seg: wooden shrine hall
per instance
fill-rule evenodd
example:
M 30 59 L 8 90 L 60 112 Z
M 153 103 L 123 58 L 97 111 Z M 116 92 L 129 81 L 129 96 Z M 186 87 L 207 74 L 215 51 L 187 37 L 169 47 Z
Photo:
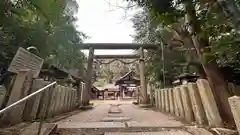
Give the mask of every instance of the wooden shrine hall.
M 120 97 L 124 98 L 123 97 L 125 96 L 132 97 L 134 96 L 134 93 L 136 93 L 138 88 L 139 85 L 140 87 L 140 79 L 139 79 L 135 77 L 135 72 L 133 71 L 131 71 L 127 73 L 114 83 L 116 84 L 114 85 L 118 85 L 119 87 L 120 93 Z

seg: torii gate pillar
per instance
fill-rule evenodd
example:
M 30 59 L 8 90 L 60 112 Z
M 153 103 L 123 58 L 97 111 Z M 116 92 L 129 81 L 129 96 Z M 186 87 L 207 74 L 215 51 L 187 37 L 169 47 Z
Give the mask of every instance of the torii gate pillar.
M 94 48 L 92 47 L 89 48 L 89 53 L 87 67 L 87 71 L 86 75 L 87 79 L 86 81 L 85 90 L 83 92 L 83 97 L 82 101 L 83 100 L 82 102 L 83 106 L 87 106 L 89 105 L 90 97 L 91 99 L 90 95 L 92 86 L 92 75 L 93 65 L 92 67 L 93 63 L 94 53 Z
M 145 70 L 144 59 L 144 51 L 143 47 L 140 47 L 139 49 L 140 57 L 139 62 L 140 76 L 140 80 L 141 86 L 140 84 L 141 88 L 140 90 L 142 98 L 142 99 L 140 103 L 141 104 L 148 104 L 149 99 L 148 101 L 147 88 L 145 76 L 145 73 L 144 68 Z

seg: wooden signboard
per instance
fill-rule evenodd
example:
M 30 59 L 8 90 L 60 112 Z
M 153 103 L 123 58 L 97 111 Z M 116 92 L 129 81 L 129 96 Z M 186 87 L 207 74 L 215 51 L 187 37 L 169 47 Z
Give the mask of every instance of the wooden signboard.
M 8 69 L 9 72 L 17 73 L 22 69 L 27 69 L 31 70 L 31 71 L 33 75 L 33 77 L 37 77 L 39 74 L 44 61 L 43 59 L 32 53 L 23 48 L 20 47 L 14 57 Z

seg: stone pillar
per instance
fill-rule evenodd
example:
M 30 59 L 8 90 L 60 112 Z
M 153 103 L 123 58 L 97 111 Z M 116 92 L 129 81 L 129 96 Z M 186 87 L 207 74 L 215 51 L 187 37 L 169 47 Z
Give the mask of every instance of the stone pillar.
M 75 109 L 76 107 L 77 94 L 75 90 L 73 92 L 73 105 L 72 109 Z
M 52 117 L 54 114 L 54 108 L 56 103 L 57 95 L 57 86 L 53 87 L 49 90 L 52 92 L 52 96 L 51 99 L 50 97 L 51 101 L 49 105 L 49 111 L 47 115 L 47 117 Z
M 71 102 L 70 107 L 71 105 L 71 110 L 73 110 L 75 101 L 75 95 L 76 97 L 75 92 L 75 90 L 73 89 L 71 93 Z
M 70 107 L 72 111 L 74 104 L 75 92 L 72 88 L 71 94 Z
M 160 90 L 161 94 L 161 111 L 164 112 L 165 110 L 165 98 L 164 89 L 162 89 Z
M 142 98 L 141 104 L 148 104 L 148 100 L 147 89 L 145 77 L 145 72 L 144 68 L 145 70 L 144 61 L 144 50 L 141 46 L 139 50 L 140 54 L 139 65 L 140 72 L 140 76 L 141 90 L 140 89 Z
M 204 124 L 207 122 L 205 113 L 202 103 L 199 92 L 198 88 L 196 83 L 188 83 L 189 96 L 190 96 L 192 107 L 195 119 L 197 124 L 203 125 Z
M 154 92 L 153 87 L 154 89 L 153 85 L 152 85 L 148 83 L 148 87 L 150 96 L 150 103 L 152 106 L 154 102 L 153 99 L 153 90 Z
M 173 89 L 173 99 L 175 107 L 174 105 L 174 111 L 175 115 L 179 117 L 180 115 L 180 114 L 178 107 L 179 109 L 178 104 L 177 98 L 178 100 L 177 95 L 177 90 L 175 86 Z
M 183 104 L 181 92 L 179 87 L 176 87 L 176 98 L 177 106 L 179 111 L 179 115 L 182 119 L 183 118 L 185 117 L 184 113 L 184 109 Z
M 88 62 L 87 67 L 87 75 L 86 75 L 87 77 L 85 89 L 83 93 L 83 98 L 82 103 L 84 106 L 89 105 L 90 97 L 90 93 L 92 86 L 92 77 L 93 67 L 93 63 L 94 49 L 91 47 L 89 50 Z
M 55 90 L 54 94 L 55 92 L 55 100 L 54 98 L 55 102 L 53 106 L 53 110 L 52 114 L 53 116 L 57 114 L 58 112 L 57 111 L 59 106 L 60 98 L 60 85 L 58 85 L 56 86 L 54 92 Z
M 77 106 L 79 107 L 81 104 L 81 94 L 83 89 L 82 88 L 82 82 L 80 80 L 78 86 L 76 90 L 77 90 Z
M 27 99 L 26 105 L 24 111 L 24 115 L 23 119 L 27 121 L 31 121 L 35 119 L 36 119 L 37 111 L 38 109 L 41 96 L 41 94 L 36 95 L 35 97 L 28 100 Z M 30 93 L 36 92 L 39 89 L 43 87 L 44 87 L 44 80 L 42 79 L 36 79 L 33 81 L 32 90 L 31 88 Z
M 81 85 L 82 88 L 81 89 L 80 97 L 81 95 L 80 100 L 80 106 L 84 105 L 82 104 L 83 98 L 83 93 L 85 89 L 85 83 L 82 82 Z
M 72 88 L 70 99 L 70 111 L 74 110 L 73 109 L 73 103 L 74 99 L 75 89 Z M 77 96 L 76 95 L 76 97 L 77 97 Z
M 235 122 L 239 135 L 240 133 L 240 97 L 238 96 L 232 96 L 234 97 L 230 97 L 229 100 L 228 98 L 231 109 Z
M 17 75 L 14 83 L 8 100 L 7 105 L 8 106 L 22 98 L 28 95 L 28 94 L 30 90 L 32 80 L 32 76 L 29 70 L 21 70 Z M 13 108 L 7 112 L 3 114 L 2 121 L 8 124 L 16 124 L 22 122 L 22 119 L 25 106 L 26 102 L 24 102 L 22 103 L 17 105 Z
M 48 103 L 48 101 L 50 97 L 48 96 L 50 96 L 49 91 L 50 88 L 48 88 L 48 89 L 43 92 L 42 92 L 39 105 L 37 116 L 37 118 L 41 118 L 46 114 Z M 48 85 L 50 83 L 48 81 L 44 81 L 44 86 Z
M 199 79 L 198 81 L 197 79 L 197 87 L 198 85 L 200 95 L 203 105 L 208 121 L 208 124 L 211 126 L 218 127 L 222 127 L 223 125 L 222 120 L 219 113 L 216 102 L 213 95 L 212 91 L 209 84 L 207 80 L 203 79 Z
M 161 107 L 161 93 L 160 89 L 156 90 L 158 91 L 158 108 L 160 111 Z
M 194 120 L 194 118 L 192 106 L 188 90 L 187 85 L 184 85 L 180 86 L 180 88 L 182 99 L 184 109 L 184 113 L 185 119 L 187 122 L 193 122 Z
M 71 107 L 72 95 L 72 88 L 70 87 L 68 87 L 68 91 L 67 94 L 68 92 L 67 105 L 67 112 L 71 111 Z
M 54 115 L 58 114 L 61 106 L 61 95 L 62 97 L 61 93 L 62 95 L 61 91 L 61 87 L 62 86 L 58 85 L 56 87 L 56 103 L 54 107 Z
M 163 104 L 162 111 L 165 112 L 166 112 L 166 100 L 165 89 L 160 90 L 163 92 L 161 93 L 163 97 Z
M 64 86 L 60 86 L 59 92 L 60 96 L 59 105 L 57 112 L 57 113 L 61 113 L 63 109 L 64 103 L 64 99 L 65 95 Z
M 156 88 L 154 93 L 155 97 L 155 108 L 158 109 L 158 104 L 159 106 L 158 99 L 158 90 Z
M 56 85 L 50 87 L 49 88 L 48 92 L 47 90 L 48 98 L 46 105 L 46 109 L 45 118 L 47 117 L 51 117 L 52 115 L 53 109 L 53 105 L 54 101 L 53 96 L 56 96 L 54 95 L 55 93 L 55 89 Z
M 72 91 L 72 95 L 71 99 L 72 97 L 71 102 L 71 110 L 72 110 L 76 107 L 77 93 L 75 92 L 77 92 L 74 88 Z
M 169 110 L 171 114 L 174 114 L 174 107 L 175 109 L 174 104 L 173 91 L 173 90 L 171 87 L 168 91 L 169 103 Z
M 64 103 L 62 112 L 67 112 L 68 106 L 68 100 L 69 96 L 67 95 L 69 95 L 69 91 L 68 87 L 64 86 L 64 95 L 65 93 L 64 99 Z
M 168 98 L 169 94 L 168 96 L 168 90 L 170 89 L 166 89 L 164 90 L 165 102 L 165 111 L 168 112 L 169 112 L 169 96 Z

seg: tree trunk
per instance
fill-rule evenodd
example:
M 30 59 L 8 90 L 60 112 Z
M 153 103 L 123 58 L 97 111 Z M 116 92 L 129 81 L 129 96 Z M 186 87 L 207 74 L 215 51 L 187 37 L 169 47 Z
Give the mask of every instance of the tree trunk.
M 211 61 L 205 62 L 202 60 L 204 59 L 203 54 L 203 49 L 208 46 L 209 46 L 208 41 L 208 39 L 204 39 L 199 36 L 201 34 L 201 30 L 197 20 L 195 10 L 193 6 L 191 1 L 185 4 L 187 13 L 187 18 L 189 25 L 190 23 L 190 27 L 192 34 L 192 39 L 199 58 L 200 58 L 203 67 L 206 74 L 216 101 L 220 114 L 225 123 L 226 121 L 229 127 L 230 126 L 234 125 L 234 122 L 230 107 L 228 102 L 228 98 L 230 95 L 228 88 L 227 82 L 225 81 L 223 76 L 220 71 L 215 59 L 213 58 L 212 57 Z
M 207 79 L 207 76 L 202 65 L 197 65 L 199 66 L 196 66 L 199 73 L 199 78 L 202 79 Z
M 197 64 L 192 64 L 197 70 L 200 79 L 207 79 L 207 77 L 202 65 L 201 64 L 196 50 L 192 39 L 188 31 L 184 28 L 177 26 L 179 27 L 175 29 L 176 34 L 180 37 L 183 42 L 185 47 L 188 48 L 189 48 L 190 52 L 190 57 L 191 55 L 192 59 L 197 60 L 197 62 L 193 62 Z M 195 49 L 192 49 L 193 48 Z

